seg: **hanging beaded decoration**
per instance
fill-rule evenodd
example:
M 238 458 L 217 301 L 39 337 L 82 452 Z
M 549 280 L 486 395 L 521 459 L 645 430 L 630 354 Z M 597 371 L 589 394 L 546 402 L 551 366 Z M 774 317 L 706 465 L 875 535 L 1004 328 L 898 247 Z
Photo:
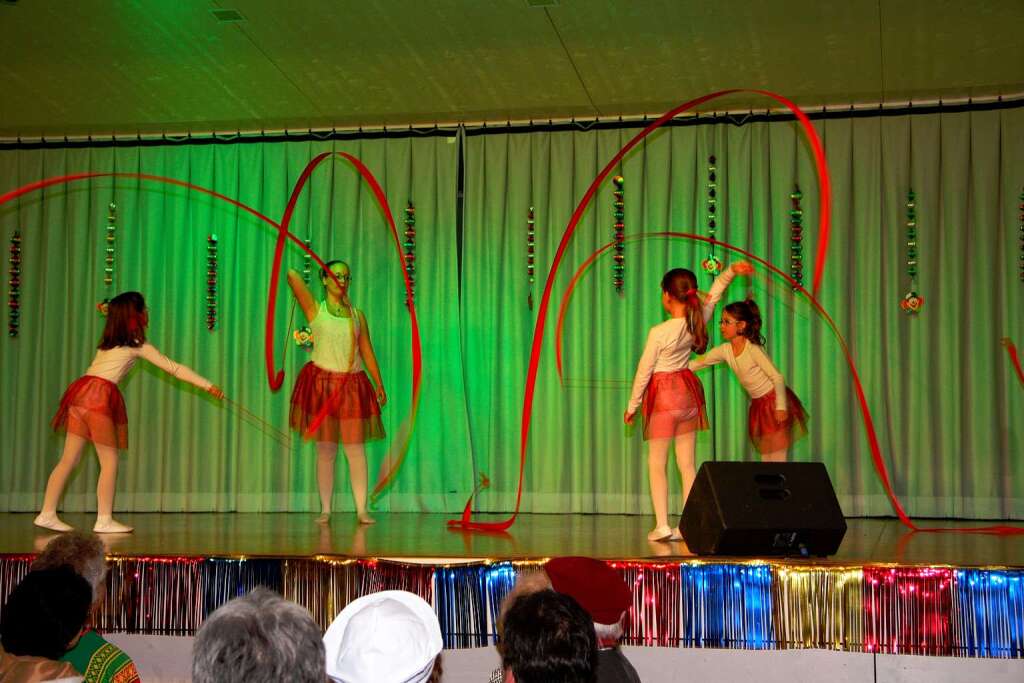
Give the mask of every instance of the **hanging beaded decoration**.
M 405 210 L 406 215 L 405 220 L 406 229 L 404 233 L 405 239 L 403 244 L 406 269 L 410 283 L 411 297 L 406 300 L 407 307 L 415 296 L 415 244 L 416 234 L 415 225 L 416 221 L 415 214 L 415 208 L 413 203 L 410 199 Z
M 707 178 L 707 224 L 708 236 L 712 239 L 716 239 L 717 223 L 717 177 L 716 158 L 713 154 L 708 157 Z M 701 262 L 703 270 L 711 276 L 717 276 L 722 270 L 722 263 L 715 253 L 715 247 L 712 243 L 708 257 Z
M 613 191 L 614 245 L 613 283 L 616 292 L 622 294 L 624 287 L 624 192 L 624 177 L 616 174 L 613 178 Z
M 308 287 L 311 281 L 311 255 L 307 252 L 303 252 L 303 259 L 302 278 L 304 282 Z M 311 240 L 307 237 L 304 241 L 306 247 L 311 248 Z
M 1020 200 L 1019 209 L 1019 275 L 1021 282 L 1024 282 L 1024 188 L 1019 197 Z
M 918 294 L 916 290 L 918 269 L 916 196 L 912 189 L 907 192 L 906 211 L 906 243 L 907 247 L 906 258 L 907 272 L 910 282 L 910 289 L 900 302 L 900 307 L 909 314 L 915 314 L 920 311 L 924 303 L 924 298 Z
M 18 336 L 20 321 L 20 296 L 21 274 L 21 232 L 15 228 L 10 240 L 9 273 L 9 298 L 8 305 L 9 323 L 8 328 L 9 336 L 13 338 Z
M 791 234 L 791 262 L 790 275 L 797 285 L 802 286 L 803 279 L 802 221 L 802 209 L 801 205 L 802 195 L 798 185 L 794 185 L 794 191 L 790 194 L 791 206 L 790 212 Z M 794 286 L 794 291 L 798 288 Z
M 534 207 L 530 206 L 528 210 L 527 219 L 527 265 L 526 269 L 528 282 L 528 309 L 533 310 L 533 286 L 535 282 L 535 255 L 536 245 L 535 218 Z
M 216 234 L 210 234 L 207 239 L 206 305 L 207 309 L 206 322 L 207 329 L 212 331 L 216 328 L 217 318 L 217 295 L 218 273 L 218 238 Z
M 106 293 L 104 299 L 97 304 L 97 309 L 101 315 L 106 316 L 109 302 L 113 295 L 114 271 L 115 263 L 117 207 L 116 203 L 112 201 L 108 205 L 108 210 L 105 241 L 105 251 L 104 282 Z

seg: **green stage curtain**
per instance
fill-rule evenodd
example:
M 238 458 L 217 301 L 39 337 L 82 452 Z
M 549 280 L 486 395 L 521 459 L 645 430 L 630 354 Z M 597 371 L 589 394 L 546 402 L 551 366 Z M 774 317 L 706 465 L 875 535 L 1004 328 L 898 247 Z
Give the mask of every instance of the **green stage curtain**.
M 291 341 L 291 330 L 304 323 L 282 278 L 276 320 L 276 365 L 286 370 L 285 384 L 276 394 L 269 390 L 262 352 L 267 296 L 276 230 L 226 203 L 183 188 L 132 179 L 98 179 L 47 188 L 0 208 L 5 243 L 16 227 L 22 231 L 22 316 L 20 337 L 0 342 L 4 395 L 0 424 L 5 455 L 0 466 L 0 510 L 32 510 L 39 506 L 47 475 L 60 454 L 64 438 L 49 431 L 48 423 L 67 384 L 83 373 L 91 360 L 104 322 L 94 307 L 108 292 L 102 281 L 108 202 L 117 204 L 115 291 L 138 289 L 146 295 L 150 311 L 149 339 L 167 355 L 188 365 L 224 388 L 228 396 L 276 429 L 286 431 L 290 389 L 307 355 Z M 418 424 L 400 476 L 379 503 L 382 510 L 443 510 L 458 506 L 469 483 L 463 461 L 469 445 L 459 348 L 455 196 L 459 146 L 455 136 L 412 139 L 97 147 L 84 149 L 11 150 L 0 152 L 0 186 L 4 191 L 38 179 L 82 171 L 148 173 L 181 179 L 234 197 L 277 220 L 281 217 L 293 186 L 308 161 L 323 151 L 346 151 L 363 160 L 385 188 L 401 234 L 406 201 L 415 202 L 418 270 L 416 297 L 425 363 Z M 239 510 L 278 511 L 317 509 L 314 447 L 293 434 L 284 444 L 259 422 L 140 361 L 122 385 L 129 417 L 129 446 L 121 461 L 116 509 L 143 511 Z M 382 412 L 389 439 L 367 446 L 372 478 L 410 408 L 410 327 L 397 252 L 388 227 L 373 197 L 349 163 L 337 157 L 317 168 L 296 209 L 291 228 L 325 259 L 343 258 L 352 265 L 352 302 L 365 313 L 390 400 Z M 66 492 L 65 510 L 93 510 L 97 466 L 90 446 Z M 219 237 L 218 319 L 215 332 L 205 329 L 207 236 L 214 233 Z M 351 509 L 344 458 L 339 456 L 336 507 Z M 289 244 L 284 265 L 302 270 L 302 251 Z M 317 298 L 323 293 L 315 266 L 311 288 Z
M 826 149 L 833 182 L 833 236 L 820 299 L 846 338 L 856 361 L 896 491 L 912 516 L 1024 518 L 1024 393 L 999 342 L 1006 335 L 1024 344 L 1024 284 L 1019 278 L 1018 196 L 1024 183 L 1024 108 L 1009 110 L 824 120 L 815 123 Z M 544 277 L 571 212 L 596 174 L 638 130 L 592 130 L 519 134 L 470 134 L 467 138 L 462 310 L 467 395 L 475 468 L 490 475 L 493 490 L 479 499 L 484 510 L 507 510 L 514 502 L 523 385 Z M 625 244 L 625 293 L 614 293 L 610 253 L 597 261 L 581 280 L 565 323 L 565 381 L 560 385 L 554 367 L 554 331 L 558 302 L 573 272 L 597 247 L 613 240 L 612 185 L 609 177 L 582 219 L 555 282 L 538 382 L 525 483 L 524 510 L 650 514 L 644 445 L 639 433 L 627 434 L 622 422 L 632 376 L 649 328 L 662 320 L 659 279 L 670 266 L 698 270 L 709 249 L 702 243 L 663 239 Z M 812 158 L 795 122 L 722 123 L 661 129 L 632 151 L 616 171 L 625 177 L 626 234 L 667 230 L 707 234 L 708 158 L 716 156 L 718 237 L 761 256 L 790 271 L 790 194 L 797 183 L 803 192 L 806 285 L 810 286 L 817 237 L 818 193 Z M 792 460 L 825 462 L 847 515 L 892 514 L 874 471 L 849 372 L 835 337 L 807 304 L 781 280 L 759 273 L 752 281 L 752 294 L 763 309 L 768 352 L 811 414 L 810 435 L 791 450 Z M 755 459 L 746 437 L 747 396 L 725 365 L 702 371 L 713 427 L 697 439 L 697 461 Z M 916 193 L 920 271 L 917 289 L 926 301 L 922 312 L 910 317 L 898 305 L 909 287 L 906 263 L 906 202 L 909 189 Z M 527 212 L 532 204 L 536 214 L 538 278 L 532 289 L 527 280 Z M 746 298 L 747 284 L 738 278 L 722 302 Z M 711 324 L 712 343 L 722 343 L 717 330 L 720 307 Z M 712 279 L 699 272 L 701 287 Z
M 1018 198 L 1024 178 L 1024 108 L 1004 110 L 836 119 L 816 122 L 827 151 L 834 186 L 833 237 L 821 299 L 851 346 L 897 493 L 913 516 L 1024 518 L 1022 427 L 1023 394 L 999 341 L 1006 336 L 1024 344 L 1024 285 L 1019 280 Z M 80 170 L 149 172 L 181 178 L 232 195 L 277 219 L 304 164 L 321 150 L 342 149 L 362 158 L 383 184 L 398 222 L 410 197 L 417 208 L 417 309 L 424 341 L 423 395 L 407 460 L 379 506 L 381 510 L 459 510 L 481 473 L 492 483 L 477 499 L 481 511 L 507 511 L 514 505 L 524 378 L 544 280 L 563 228 L 590 181 L 635 129 L 464 135 L 464 183 L 458 181 L 458 144 L 442 138 L 0 151 L 0 188 Z M 280 393 L 267 388 L 262 339 L 274 230 L 224 204 L 179 188 L 128 181 L 95 180 L 38 192 L 0 210 L 4 239 L 20 226 L 24 261 L 21 337 L 0 343 L 3 378 L 1 510 L 34 510 L 62 442 L 46 426 L 64 387 L 89 365 L 102 324 L 93 305 L 106 294 L 102 281 L 106 204 L 118 202 L 117 288 L 146 292 L 152 313 L 150 339 L 162 350 L 224 386 L 229 395 L 278 429 L 286 429 L 288 393 L 305 355 L 286 338 L 292 302 L 283 284 L 276 328 L 287 377 Z M 621 424 L 631 378 L 649 327 L 662 320 L 658 282 L 669 266 L 699 267 L 707 246 L 680 240 L 655 239 L 626 243 L 625 293 L 614 293 L 610 256 L 601 257 L 582 278 L 565 321 L 565 383 L 554 372 L 554 330 L 559 299 L 577 265 L 613 237 L 611 182 L 605 182 L 581 223 L 556 280 L 540 367 L 523 498 L 523 512 L 650 513 L 644 443 Z M 316 510 L 313 448 L 296 438 L 285 446 L 238 412 L 142 366 L 124 384 L 131 438 L 119 478 L 118 510 Z M 803 192 L 806 282 L 813 270 L 818 200 L 811 157 L 793 122 L 721 123 L 663 129 L 633 151 L 618 171 L 625 177 L 627 235 L 660 230 L 706 233 L 707 157 L 716 156 L 719 237 L 789 268 L 789 195 L 797 182 Z M 892 513 L 873 471 L 848 369 L 832 332 L 784 282 L 758 273 L 751 292 L 763 307 L 768 352 L 811 414 L 810 435 L 792 449 L 792 459 L 824 461 L 848 515 L 883 515 Z M 350 166 L 338 160 L 317 170 L 292 227 L 323 255 L 350 259 L 354 301 L 366 312 L 391 402 L 384 410 L 389 439 L 368 448 L 374 472 L 409 412 L 409 326 L 396 256 L 381 214 Z M 726 368 L 702 371 L 713 428 L 697 440 L 697 462 L 755 458 L 745 434 L 747 397 Z M 898 305 L 907 290 L 905 204 L 911 187 L 917 196 L 921 313 L 911 318 Z M 217 332 L 205 330 L 205 237 L 213 231 L 220 237 L 220 312 Z M 89 454 L 67 491 L 67 509 L 92 509 L 96 466 Z M 527 210 L 536 209 L 537 283 L 527 283 Z M 349 505 L 343 462 L 339 462 L 338 505 Z M 736 280 L 724 301 L 746 297 L 747 282 Z M 301 269 L 300 250 L 289 246 L 285 264 Z M 456 196 L 464 192 L 462 232 L 457 231 Z

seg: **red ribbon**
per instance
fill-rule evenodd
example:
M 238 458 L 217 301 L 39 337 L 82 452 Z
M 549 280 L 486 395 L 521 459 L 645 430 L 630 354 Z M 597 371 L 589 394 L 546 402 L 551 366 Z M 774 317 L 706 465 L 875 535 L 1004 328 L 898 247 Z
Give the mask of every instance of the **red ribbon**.
M 651 133 L 680 114 L 707 101 L 731 94 L 743 92 L 759 94 L 776 100 L 791 110 L 800 122 L 814 152 L 820 190 L 819 233 L 814 278 L 814 293 L 819 291 L 830 233 L 831 188 L 823 146 L 810 120 L 791 100 L 767 90 L 730 89 L 712 93 L 686 102 L 667 112 L 634 136 L 604 167 L 590 185 L 574 211 L 564 231 L 547 276 L 535 326 L 525 388 L 520 438 L 520 461 L 516 503 L 512 515 L 500 523 L 474 523 L 464 515 L 461 519 L 447 522 L 450 527 L 488 530 L 508 528 L 514 523 L 520 508 L 527 448 L 536 380 L 545 328 L 547 311 L 556 275 L 568 245 L 582 216 L 601 183 L 631 149 Z
M 265 341 L 265 358 L 269 385 L 274 392 L 283 385 L 284 371 L 274 372 L 274 334 L 273 325 L 280 269 L 286 239 L 290 240 L 311 257 L 340 287 L 340 283 L 321 258 L 299 238 L 288 230 L 295 206 L 313 170 L 328 157 L 337 154 L 351 163 L 370 188 L 389 225 L 402 271 L 406 290 L 411 326 L 412 366 L 412 400 L 410 414 L 405 423 L 414 422 L 419 402 L 422 363 L 421 342 L 415 310 L 411 295 L 411 286 L 397 229 L 383 190 L 369 169 L 357 158 L 345 152 L 325 152 L 312 159 L 303 171 L 292 192 L 280 223 L 243 203 L 213 190 L 173 178 L 149 174 L 118 172 L 86 172 L 53 177 L 23 185 L 0 196 L 0 206 L 22 195 L 52 186 L 87 179 L 104 177 L 137 179 L 164 183 L 185 188 L 220 199 L 252 215 L 278 231 L 268 297 L 268 310 Z M 397 456 L 389 453 L 389 461 L 395 463 L 381 481 L 390 482 L 403 461 L 407 451 L 408 439 L 404 442 L 392 442 L 392 452 L 396 443 L 401 450 Z M 313 425 L 318 425 L 323 421 L 328 404 L 314 419 Z
M 888 470 L 878 440 L 873 420 L 854 359 L 844 338 L 833 320 L 814 295 L 806 290 L 790 276 L 764 259 L 739 247 L 703 236 L 689 233 L 665 231 L 629 236 L 630 240 L 658 237 L 679 238 L 706 242 L 739 253 L 763 266 L 786 281 L 794 290 L 804 295 L 816 311 L 826 322 L 836 337 L 839 343 L 850 371 L 869 444 L 874 469 L 885 490 L 894 511 L 903 524 L 914 531 L 927 532 L 976 533 L 1003 535 L 1015 535 L 1024 534 L 1024 527 L 1002 525 L 961 528 L 938 528 L 917 526 L 905 511 L 892 486 Z M 556 332 L 556 348 L 561 352 L 562 327 L 566 311 L 574 289 L 581 276 L 597 257 L 611 248 L 616 242 L 611 242 L 603 246 L 584 261 L 573 276 L 561 302 Z M 1014 348 L 1010 356 L 1017 355 Z
M 1024 387 L 1024 370 L 1022 370 L 1021 362 L 1018 353 L 1017 348 L 1010 339 L 1011 338 L 1006 337 L 1001 340 L 1001 342 L 1006 349 L 1019 381 Z

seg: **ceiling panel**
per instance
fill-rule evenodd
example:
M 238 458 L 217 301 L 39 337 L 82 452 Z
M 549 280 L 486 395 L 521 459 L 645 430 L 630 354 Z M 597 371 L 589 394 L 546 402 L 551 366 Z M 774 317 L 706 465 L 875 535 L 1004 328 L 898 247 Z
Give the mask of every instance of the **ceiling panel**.
M 764 88 L 786 94 L 804 106 L 933 98 L 1019 94 L 1024 88 L 1024 3 L 1020 0 L 978 0 L 972 3 L 914 0 L 776 0 L 772 2 L 664 0 L 561 0 L 551 7 L 531 7 L 527 0 L 368 0 L 359 3 L 333 0 L 175 0 L 0 1 L 0 136 L 59 135 L 424 124 L 468 121 L 656 114 L 687 98 L 730 87 Z M 707 108 L 762 108 L 766 100 L 755 96 L 736 96 Z M 219 23 L 209 10 L 235 8 L 247 19 L 240 23 Z

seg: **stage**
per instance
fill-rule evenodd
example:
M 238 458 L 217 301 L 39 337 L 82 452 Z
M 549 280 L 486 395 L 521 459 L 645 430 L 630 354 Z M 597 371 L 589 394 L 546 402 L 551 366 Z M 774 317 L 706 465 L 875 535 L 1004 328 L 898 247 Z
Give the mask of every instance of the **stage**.
M 376 525 L 356 525 L 353 513 L 336 513 L 329 526 L 314 523 L 315 515 L 302 513 L 124 513 L 117 518 L 135 526 L 135 533 L 103 535 L 111 558 L 149 557 L 294 558 L 326 557 L 354 559 L 387 558 L 405 562 L 452 563 L 471 561 L 537 560 L 560 555 L 578 555 L 610 560 L 662 561 L 695 559 L 683 542 L 655 543 L 646 541 L 652 518 L 638 515 L 522 514 L 508 533 L 482 534 L 450 531 L 445 524 L 455 514 L 376 513 Z M 849 565 L 892 564 L 904 566 L 1013 567 L 1024 569 L 1024 536 L 1004 537 L 982 534 L 949 534 L 911 533 L 894 518 L 849 518 L 847 534 L 835 556 L 792 563 L 803 565 Z M 31 525 L 34 514 L 0 513 L 0 555 L 37 553 L 54 534 Z M 918 520 L 921 526 L 971 528 L 990 523 L 947 520 Z M 95 515 L 69 512 L 61 518 L 78 528 L 90 530 Z M 504 519 L 506 515 L 480 515 L 475 518 L 484 521 Z M 722 562 L 730 559 L 716 556 L 713 561 Z
M 267 585 L 305 606 L 323 626 L 351 599 L 376 590 L 400 588 L 420 593 L 436 607 L 448 648 L 484 647 L 493 643 L 496 609 L 519 573 L 555 555 L 583 555 L 610 560 L 636 591 L 624 642 L 642 646 L 768 649 L 817 648 L 858 652 L 1024 658 L 1024 537 L 955 533 L 909 533 L 893 519 L 847 519 L 849 529 L 837 554 L 826 559 L 694 557 L 683 543 L 646 542 L 650 518 L 637 515 L 522 515 L 507 534 L 451 532 L 445 525 L 451 514 L 378 514 L 376 525 L 357 525 L 352 513 L 338 513 L 329 525 L 316 525 L 313 514 L 125 513 L 121 519 L 137 528 L 133 534 L 103 536 L 111 563 L 107 598 L 98 622 L 108 632 L 191 635 L 212 609 L 257 584 Z M 0 589 L 4 597 L 53 534 L 33 527 L 31 514 L 0 514 Z M 81 528 L 90 528 L 92 515 L 69 513 L 63 519 Z M 985 523 L 941 521 L 933 526 L 972 527 Z

